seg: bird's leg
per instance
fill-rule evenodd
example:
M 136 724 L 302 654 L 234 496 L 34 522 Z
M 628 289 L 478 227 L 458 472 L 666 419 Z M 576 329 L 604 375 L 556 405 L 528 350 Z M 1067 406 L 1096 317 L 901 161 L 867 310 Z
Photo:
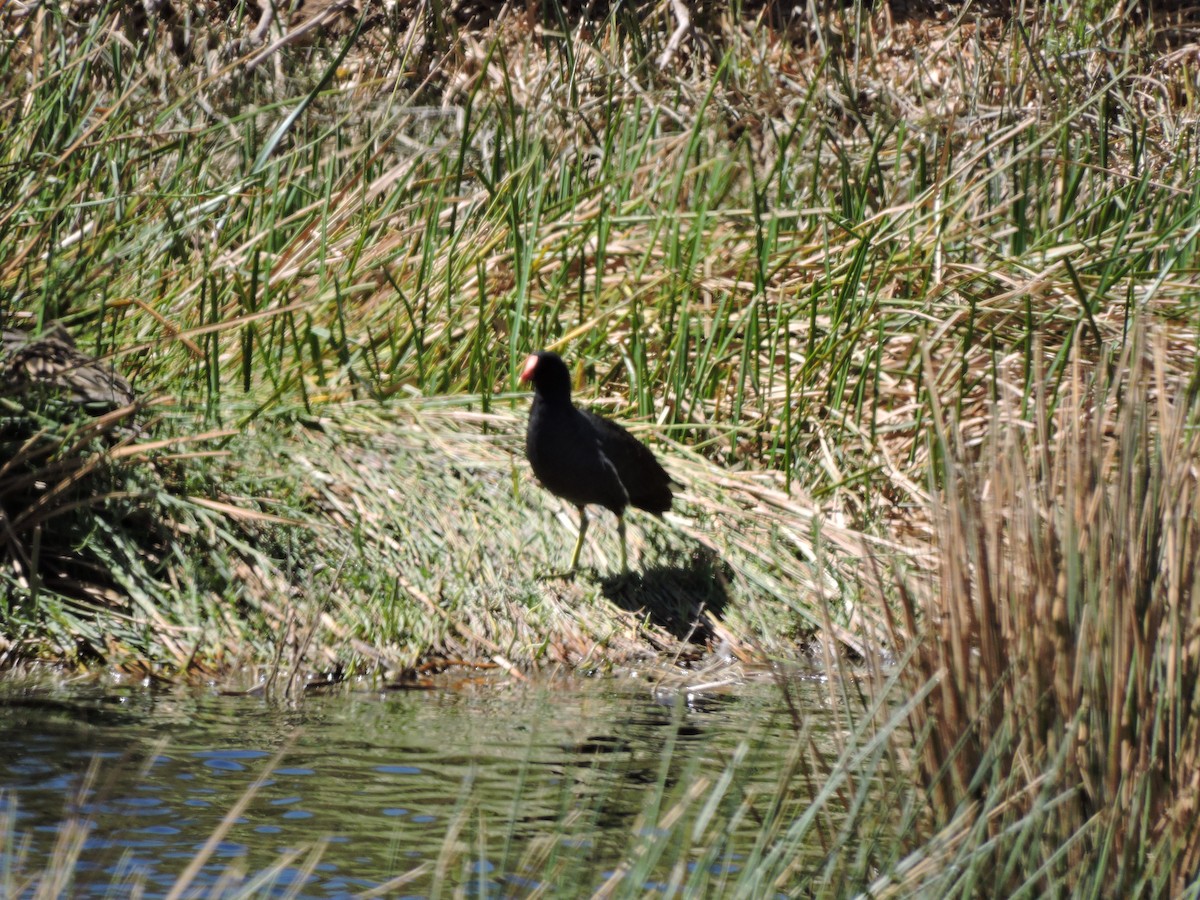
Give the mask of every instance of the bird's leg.
M 584 507 L 578 507 L 580 515 L 580 524 L 577 541 L 572 554 L 570 565 L 567 571 L 537 576 L 539 580 L 572 579 L 577 571 L 578 563 L 585 537 L 589 521 Z
M 617 527 L 620 541 L 621 561 L 621 573 L 622 577 L 627 576 L 629 571 L 627 559 L 626 538 L 625 522 L 623 513 L 618 515 L 618 523 Z
M 586 512 L 586 507 L 579 507 L 580 521 L 579 531 L 577 541 L 571 559 L 568 571 L 571 575 L 576 572 L 589 521 Z
M 626 525 L 623 512 L 617 514 L 617 529 L 620 542 L 620 554 L 621 566 L 620 573 L 605 579 L 606 590 L 615 590 L 622 591 L 631 586 L 631 577 L 628 565 L 627 552 Z

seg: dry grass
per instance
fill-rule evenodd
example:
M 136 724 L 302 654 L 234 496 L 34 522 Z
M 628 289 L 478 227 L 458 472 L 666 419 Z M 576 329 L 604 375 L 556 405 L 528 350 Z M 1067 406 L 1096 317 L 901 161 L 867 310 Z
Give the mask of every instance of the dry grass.
M 1038 427 L 1030 428 L 1012 399 L 995 403 L 983 447 L 969 447 L 951 414 L 937 413 L 945 477 L 935 508 L 939 563 L 932 579 L 905 578 L 891 637 L 914 654 L 906 678 L 914 686 L 936 682 L 931 701 L 911 718 L 913 733 L 924 736 L 915 764 L 923 774 L 932 822 L 959 836 L 936 856 L 937 866 L 960 865 L 964 835 L 978 828 L 991 844 L 943 889 L 968 892 L 972 879 L 989 878 L 1006 894 L 1071 882 L 1075 872 L 1100 865 L 1105 890 L 1128 896 L 1182 893 L 1200 866 L 1200 848 L 1194 826 L 1200 746 L 1195 690 L 1200 681 L 1197 584 L 1200 445 L 1197 441 L 1193 389 L 1172 370 L 1168 342 L 1138 329 L 1121 354 L 1097 371 L 1072 358 L 1057 403 L 1040 390 L 1035 397 Z
M 1188 822 L 1196 810 L 1195 391 L 1200 228 L 1194 26 L 1183 13 L 1138 17 L 1062 0 L 990 16 L 964 3 L 949 17 L 900 17 L 862 3 L 782 27 L 766 9 L 702 19 L 678 42 L 671 4 L 644 19 L 506 10 L 490 21 L 412 16 L 300 45 L 253 34 L 233 15 L 199 22 L 186 60 L 166 23 L 18 8 L 0 54 L 1 107 L 14 119 L 0 146 L 0 315 L 33 328 L 59 317 L 147 393 L 167 392 L 163 439 L 227 429 L 218 457 L 177 460 L 155 470 L 156 509 L 184 536 L 154 572 L 113 556 L 127 600 L 119 610 L 74 612 L 50 595 L 3 625 L 21 652 L 69 656 L 80 629 L 102 657 L 259 675 L 271 691 L 362 672 L 407 671 L 429 656 L 507 668 L 607 669 L 650 658 L 759 662 L 823 645 L 898 664 L 913 706 L 907 742 L 890 728 L 853 740 L 923 778 L 901 820 L 879 890 L 1062 892 L 1084 871 L 1096 893 L 1182 891 L 1199 865 Z M 574 533 L 569 511 L 532 485 L 519 453 L 518 362 L 543 345 L 575 361 L 582 400 L 634 424 L 687 488 L 665 525 L 638 519 L 634 545 L 642 580 L 541 583 Z M 611 570 L 612 531 L 602 524 L 584 559 Z M 857 703 L 847 680 L 834 701 Z

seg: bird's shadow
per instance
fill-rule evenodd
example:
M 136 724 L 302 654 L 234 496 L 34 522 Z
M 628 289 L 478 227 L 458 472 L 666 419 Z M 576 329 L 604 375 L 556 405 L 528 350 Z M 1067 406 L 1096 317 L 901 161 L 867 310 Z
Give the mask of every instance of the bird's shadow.
M 729 587 L 733 572 L 712 552 L 704 548 L 698 548 L 666 563 L 653 566 L 640 573 L 604 577 L 598 580 L 602 594 L 617 606 L 628 611 L 648 614 L 651 622 L 679 640 L 697 644 L 711 644 L 714 638 L 713 630 L 705 612 L 720 620 L 729 601 Z

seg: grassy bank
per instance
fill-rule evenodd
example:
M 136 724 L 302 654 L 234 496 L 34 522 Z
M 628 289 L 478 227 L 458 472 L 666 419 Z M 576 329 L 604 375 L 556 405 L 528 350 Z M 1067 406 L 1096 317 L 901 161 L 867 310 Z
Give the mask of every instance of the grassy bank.
M 1183 889 L 1200 859 L 1187 827 L 1197 806 L 1195 567 L 1197 171 L 1195 33 L 1186 20 L 1061 1 L 1007 14 L 898 18 L 862 6 L 776 28 L 752 8 L 725 15 L 700 8 L 676 45 L 671 8 L 583 20 L 556 6 L 487 20 L 396 13 L 309 32 L 315 43 L 277 47 L 236 10 L 172 23 L 10 6 L 0 65 L 5 130 L 0 149 L 0 318 L 33 332 L 58 319 L 155 402 L 94 427 L 95 420 L 14 399 L 11 462 L 0 473 L 5 531 L 3 661 L 49 658 L 249 678 L 286 692 L 312 676 L 405 671 L 432 656 L 518 669 L 563 665 L 591 672 L 645 659 L 693 659 L 712 646 L 746 663 L 841 647 L 879 664 L 907 659 L 901 682 L 931 690 L 890 752 L 923 776 L 911 856 L 876 888 L 901 892 L 935 871 L 939 890 L 970 895 L 986 876 L 1017 892 L 1064 890 L 1082 869 L 1133 894 Z M 576 363 L 581 397 L 647 437 L 685 489 L 667 522 L 634 521 L 639 581 L 539 582 L 535 573 L 560 565 L 575 531 L 571 511 L 536 487 L 519 452 L 525 401 L 515 381 L 525 353 L 547 345 Z M 586 547 L 584 563 L 610 573 L 617 553 L 608 521 Z
M 429 606 L 452 610 L 480 595 L 479 568 L 499 570 L 486 592 L 500 601 L 465 649 L 528 662 L 608 658 L 627 635 L 645 649 L 638 622 L 612 618 L 594 586 L 540 586 L 528 573 L 553 566 L 570 527 L 535 489 L 513 451 L 525 400 L 513 396 L 515 366 L 530 347 L 557 345 L 579 362 L 590 400 L 655 434 L 687 489 L 669 529 L 646 528 L 645 540 L 664 545 L 641 562 L 656 577 L 629 608 L 655 607 L 661 646 L 690 631 L 698 604 L 671 600 L 672 584 L 690 579 L 706 584 L 703 601 L 745 616 L 728 638 L 781 654 L 823 625 L 850 627 L 857 617 L 856 557 L 876 527 L 866 421 L 874 364 L 846 356 L 840 333 L 860 325 L 830 320 L 828 307 L 857 292 L 863 275 L 830 269 L 828 251 L 849 238 L 825 208 L 776 210 L 773 194 L 827 185 L 818 157 L 785 174 L 785 162 L 805 158 L 799 134 L 774 147 L 730 133 L 728 104 L 709 90 L 733 77 L 734 55 L 713 67 L 694 54 L 695 77 L 647 89 L 612 66 L 639 32 L 620 22 L 593 41 L 575 34 L 533 43 L 524 18 L 502 19 L 488 31 L 425 35 L 416 48 L 392 27 L 256 65 L 225 61 L 229 35 L 197 26 L 195 41 L 215 43 L 205 57 L 179 58 L 164 26 L 46 9 L 21 19 L 5 56 L 14 126 L 6 141 L 8 217 L 3 275 L 10 323 L 31 327 L 59 318 L 151 397 L 166 395 L 149 440 L 179 439 L 142 493 L 174 552 L 136 573 L 144 522 L 130 535 L 70 535 L 112 583 L 74 592 L 90 601 L 83 617 L 50 594 L 15 611 L 13 655 L 77 653 L 76 632 L 88 634 L 84 656 L 179 664 L 277 657 L 276 636 L 316 626 L 303 667 L 356 666 L 364 654 L 343 649 L 356 636 L 400 667 L 445 644 L 451 629 Z M 341 470 L 356 497 L 340 505 L 313 468 L 340 462 L 373 458 L 374 491 L 361 490 L 361 470 Z M 591 564 L 612 570 L 611 534 L 600 534 Z M 560 609 L 596 609 L 597 624 L 583 629 Z M 730 31 L 750 62 L 769 49 Z M 118 607 L 93 626 L 97 592 Z M 412 528 L 425 517 L 452 516 L 444 528 Z M 121 604 L 129 593 L 148 597 L 140 611 Z M 732 569 L 710 589 L 715 559 Z M 829 624 L 820 599 L 834 599 L 839 612 Z M 332 576 L 327 586 L 310 570 L 317 559 Z M 814 395 L 833 367 L 840 383 Z M 861 395 L 848 421 L 842 395 Z M 18 571 L 12 592 L 28 590 L 29 576 Z

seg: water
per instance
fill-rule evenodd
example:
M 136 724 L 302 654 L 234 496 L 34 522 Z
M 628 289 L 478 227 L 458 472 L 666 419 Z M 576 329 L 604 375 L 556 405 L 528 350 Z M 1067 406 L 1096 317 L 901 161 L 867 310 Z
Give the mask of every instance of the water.
M 460 887 L 467 896 L 522 896 L 540 887 L 557 896 L 573 882 L 584 896 L 670 824 L 662 812 L 687 796 L 690 787 L 717 782 L 741 743 L 749 741 L 749 755 L 737 770 L 737 797 L 770 794 L 797 740 L 779 690 L 772 685 L 740 686 L 736 692 L 688 699 L 686 695 L 654 691 L 644 682 L 582 680 L 520 686 L 475 685 L 451 690 L 358 693 L 346 691 L 308 698 L 290 710 L 256 698 L 141 690 L 0 689 L 0 890 L 27 894 L 47 870 L 73 879 L 62 895 L 83 898 L 125 896 L 134 885 L 144 897 L 164 897 L 210 841 L 211 853 L 204 859 L 191 888 L 219 894 L 229 885 L 249 886 L 255 896 L 426 896 Z M 799 684 L 809 732 L 820 732 L 821 689 Z M 736 840 L 713 862 L 733 877 L 745 855 Z M 683 823 L 693 820 L 704 799 L 698 787 L 684 809 Z M 71 835 L 80 835 L 77 857 L 63 849 Z M 653 890 L 671 861 L 642 886 Z M 247 801 L 247 791 L 260 776 L 265 782 Z M 755 830 L 744 822 L 747 847 Z

